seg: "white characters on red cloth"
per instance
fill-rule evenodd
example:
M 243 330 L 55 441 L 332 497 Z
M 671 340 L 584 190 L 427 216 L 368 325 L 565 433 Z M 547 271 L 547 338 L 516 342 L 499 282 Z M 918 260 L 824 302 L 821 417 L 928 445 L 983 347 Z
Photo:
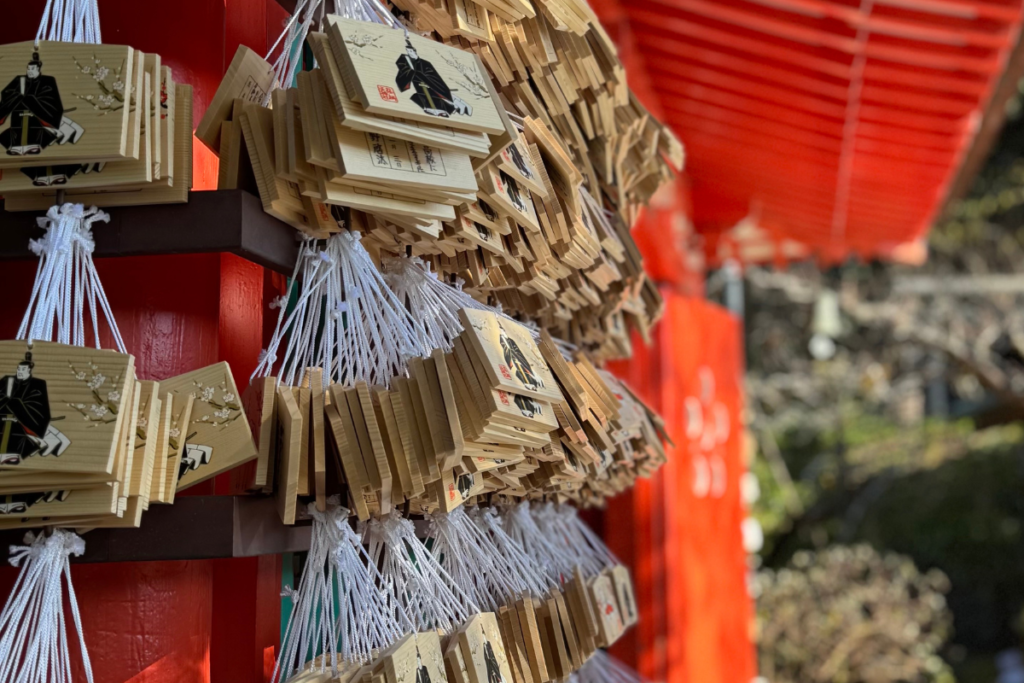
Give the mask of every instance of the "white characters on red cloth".
M 700 386 L 699 397 L 694 395 L 687 396 L 684 401 L 686 416 L 686 436 L 691 444 L 691 460 L 694 470 L 692 490 L 697 498 L 722 498 L 728 487 L 728 471 L 722 451 L 723 445 L 728 441 L 731 429 L 728 407 L 716 398 L 715 375 L 709 367 L 703 365 L 698 371 Z

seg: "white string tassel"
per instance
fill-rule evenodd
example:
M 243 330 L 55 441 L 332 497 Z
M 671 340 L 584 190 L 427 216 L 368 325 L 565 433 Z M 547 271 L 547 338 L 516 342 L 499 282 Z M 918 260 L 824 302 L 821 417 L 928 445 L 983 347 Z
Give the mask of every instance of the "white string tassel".
M 66 580 L 69 604 L 81 651 L 87 682 L 93 682 L 91 665 L 84 639 L 77 601 L 71 578 L 69 560 L 70 555 L 80 556 L 84 553 L 85 542 L 71 531 L 56 529 L 51 536 L 35 536 L 31 531 L 25 535 L 26 546 L 10 546 L 10 563 L 21 570 L 0 617 L 0 680 L 16 683 L 72 683 L 72 671 L 63 606 L 62 579 Z
M 339 505 L 338 497 L 331 497 L 326 511 L 321 514 L 312 503 L 308 508 L 313 524 L 311 545 L 298 590 L 287 589 L 287 597 L 293 598 L 293 606 L 271 683 L 282 683 L 300 672 L 337 674 L 340 662 L 366 662 L 372 658 L 374 650 L 384 649 L 413 628 L 410 619 L 375 588 L 380 576 L 375 567 L 370 564 L 358 536 L 348 524 L 349 510 Z
M 373 519 L 366 526 L 371 564 L 381 567 L 379 589 L 390 597 L 398 607 L 403 608 L 412 620 L 417 631 L 436 629 L 451 633 L 471 616 L 481 611 L 475 601 L 461 589 L 416 536 L 413 523 L 396 512 L 382 519 Z
M 41 40 L 82 43 L 102 44 L 97 0 L 47 0 L 35 40 L 37 46 Z
M 40 258 L 30 300 L 17 334 L 17 339 L 48 341 L 84 346 L 86 342 L 85 309 L 88 309 L 95 347 L 100 348 L 99 314 L 101 313 L 113 337 L 117 350 L 127 352 L 93 261 L 94 242 L 91 228 L 96 221 L 109 222 L 109 215 L 93 207 L 86 209 L 80 204 L 67 204 L 51 207 L 46 216 L 36 220 L 47 232 L 40 240 L 30 240 L 29 248 Z
M 449 285 L 440 280 L 437 273 L 431 271 L 429 263 L 418 257 L 399 256 L 383 259 L 384 280 L 412 314 L 420 346 L 428 350 L 440 348 L 447 352 L 453 348 L 454 340 L 463 330 L 457 311 L 464 308 L 493 312 L 510 321 L 518 322 L 494 308 L 478 301 L 462 290 L 460 280 L 455 286 Z M 540 329 L 535 325 L 526 324 L 536 340 L 540 338 Z
M 409 358 L 429 355 L 431 349 L 421 343 L 413 317 L 389 288 L 360 241 L 359 233 L 342 232 L 322 242 L 307 239 L 300 248 L 289 291 L 297 291 L 297 298 L 291 313 L 286 313 L 287 305 L 281 305 L 274 334 L 252 378 L 270 376 L 276 369 L 279 382 L 292 386 L 301 380 L 305 367 L 322 367 L 324 387 L 335 382 L 349 387 L 361 380 L 371 385 L 389 385 L 393 377 L 406 375 Z
M 366 551 L 359 536 L 345 520 L 335 526 L 340 536 L 333 558 L 337 575 L 339 614 L 337 630 L 341 638 L 340 655 L 344 662 L 365 663 L 371 661 L 377 652 L 382 651 L 405 635 L 414 631 L 414 624 L 402 605 L 396 603 L 390 594 L 378 589 L 386 581 Z
M 576 508 L 569 505 L 548 504 L 532 506 L 531 510 L 538 527 L 545 536 L 555 540 L 555 544 L 564 560 L 563 566 L 579 566 L 583 574 L 588 577 L 596 575 L 605 569 L 615 567 L 619 562 L 599 537 L 579 518 Z
M 507 534 L 519 544 L 535 564 L 554 585 L 559 586 L 571 577 L 575 565 L 557 545 L 558 539 L 548 538 L 538 525 L 528 501 L 523 501 L 515 505 L 511 505 L 503 509 L 503 528 Z
M 546 593 L 543 574 L 526 554 L 500 527 L 493 508 L 477 508 L 472 519 L 462 506 L 449 513 L 439 511 L 430 516 L 431 552 L 441 566 L 458 586 L 478 604 L 488 611 L 496 612 L 500 606 L 514 602 L 524 592 L 537 596 Z

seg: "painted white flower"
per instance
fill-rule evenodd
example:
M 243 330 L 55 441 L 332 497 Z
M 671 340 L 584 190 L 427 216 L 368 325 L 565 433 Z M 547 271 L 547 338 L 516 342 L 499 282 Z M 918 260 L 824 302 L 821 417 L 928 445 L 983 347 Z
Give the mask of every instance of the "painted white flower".
M 101 418 L 107 415 L 109 411 L 105 405 L 93 405 L 90 409 L 93 414 L 96 418 Z
M 225 393 L 222 398 L 223 402 L 228 403 L 234 402 L 236 400 L 236 396 L 232 393 Z
M 210 415 L 205 415 L 202 417 L 202 421 L 207 422 L 210 420 Z
M 121 397 L 120 392 L 116 391 L 112 391 L 107 394 L 107 400 L 114 403 L 119 402 Z
M 99 97 L 99 101 L 102 105 L 107 106 L 112 106 L 114 102 L 114 97 L 111 95 L 104 95 Z
M 82 403 L 80 403 L 73 405 L 76 409 L 84 411 L 86 409 L 86 405 Z
M 80 371 L 80 372 L 75 373 L 75 376 L 76 380 L 80 381 L 84 381 L 85 380 L 87 375 L 84 371 Z
M 87 386 L 91 389 L 96 390 L 103 385 L 107 378 L 102 374 L 96 374 L 87 382 Z
M 229 418 L 231 414 L 230 409 L 225 408 L 214 412 L 214 415 L 216 418 L 224 420 Z
M 91 74 L 92 72 L 92 67 L 88 66 L 86 66 L 81 68 L 81 72 L 84 74 Z
M 213 397 L 216 390 L 212 387 L 204 387 L 202 393 L 201 397 L 203 401 L 210 401 Z
M 104 80 L 108 76 L 110 72 L 109 68 L 101 66 L 96 69 L 93 76 L 95 80 L 100 81 Z
M 115 80 L 111 87 L 115 92 L 119 93 L 123 93 L 125 85 L 123 81 L 119 80 Z
M 140 417 L 137 422 L 138 427 L 142 429 L 145 429 L 148 425 L 148 419 L 143 417 Z
M 172 438 L 176 438 L 180 437 L 182 431 L 178 428 L 173 428 L 169 430 L 169 436 Z

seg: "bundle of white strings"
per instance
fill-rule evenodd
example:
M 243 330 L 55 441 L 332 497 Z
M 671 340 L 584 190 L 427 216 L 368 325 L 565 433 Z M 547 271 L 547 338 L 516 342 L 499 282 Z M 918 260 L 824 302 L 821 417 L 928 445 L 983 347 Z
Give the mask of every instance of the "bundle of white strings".
M 343 232 L 332 236 L 323 243 L 307 239 L 300 250 L 288 294 L 281 302 L 277 325 L 270 344 L 261 357 L 253 378 L 270 376 L 277 369 L 279 381 L 294 386 L 307 366 L 322 368 L 324 386 L 335 383 L 350 387 L 360 380 L 372 385 L 388 386 L 394 376 L 406 375 L 408 359 L 429 354 L 419 341 L 413 318 L 386 284 L 362 244 L 358 233 Z M 297 290 L 298 296 L 291 313 L 286 313 L 290 295 Z M 284 349 L 280 367 L 276 365 L 282 345 Z
M 364 537 L 368 541 L 369 555 L 372 563 L 381 569 L 381 581 L 379 588 L 410 616 L 417 631 L 436 629 L 451 633 L 471 616 L 482 611 L 473 599 L 457 584 L 416 536 L 414 525 L 410 520 L 402 518 L 396 510 L 381 519 L 373 519 L 367 524 Z
M 271 683 L 280 683 L 303 671 L 337 674 L 340 662 L 365 662 L 371 659 L 375 650 L 382 650 L 412 630 L 411 620 L 375 587 L 382 579 L 375 565 L 370 563 L 359 537 L 348 523 L 349 510 L 339 506 L 337 497 L 332 497 L 325 512 L 319 512 L 313 503 L 307 508 L 313 520 L 312 541 L 298 590 L 289 590 L 286 594 L 293 598 L 293 606 Z
M 82 43 L 102 43 L 97 0 L 47 0 L 35 40 L 37 46 L 40 40 Z
M 109 222 L 109 216 L 95 207 L 86 209 L 79 203 L 51 207 L 46 216 L 36 220 L 47 231 L 41 239 L 30 241 L 29 248 L 40 257 L 30 301 L 17 334 L 17 339 L 48 341 L 84 346 L 86 342 L 85 310 L 88 310 L 96 349 L 100 347 L 99 312 L 103 315 L 118 350 L 127 353 L 93 260 L 94 243 L 91 226 L 98 221 Z
M 85 542 L 71 531 L 56 529 L 51 536 L 36 536 L 30 531 L 25 538 L 26 546 L 10 546 L 10 563 L 21 570 L 0 617 L 0 681 L 19 683 L 72 683 L 72 670 L 63 607 L 62 579 L 66 580 L 69 603 L 81 650 L 86 678 L 89 683 L 93 681 L 91 665 L 84 640 L 77 600 L 70 574 L 69 557 L 83 555 Z
M 460 283 L 449 285 L 440 280 L 437 273 L 432 272 L 428 263 L 417 257 L 392 257 L 383 260 L 384 279 L 398 298 L 413 315 L 420 346 L 427 350 L 440 348 L 446 352 L 451 351 L 455 339 L 462 331 L 463 327 L 458 315 L 458 309 L 465 308 L 494 311 L 491 307 L 477 301 L 463 291 Z
M 526 553 L 546 578 L 556 586 L 560 586 L 571 577 L 575 565 L 571 558 L 558 546 L 559 540 L 547 536 L 538 525 L 529 502 L 523 501 L 517 504 L 510 505 L 502 509 L 502 528 Z
M 572 567 L 579 566 L 584 576 L 589 577 L 596 575 L 605 569 L 621 564 L 600 538 L 578 515 L 577 509 L 570 505 L 558 505 L 548 503 L 531 506 L 531 511 L 539 529 L 548 538 L 553 539 L 563 561 L 563 566 Z
M 500 606 L 512 603 L 524 593 L 534 596 L 545 594 L 546 583 L 543 576 L 531 559 L 502 529 L 493 508 L 478 508 L 469 514 L 462 506 L 449 513 L 438 511 L 430 516 L 430 536 L 433 540 L 431 552 L 455 583 L 479 605 L 488 611 L 497 612 Z

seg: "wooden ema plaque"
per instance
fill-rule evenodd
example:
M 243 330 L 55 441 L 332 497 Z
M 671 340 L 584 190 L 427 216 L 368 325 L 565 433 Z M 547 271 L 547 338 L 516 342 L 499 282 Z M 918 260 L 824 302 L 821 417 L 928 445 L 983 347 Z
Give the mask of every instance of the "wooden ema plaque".
M 134 384 L 134 362 L 131 356 L 110 351 L 89 349 L 45 342 L 3 341 L 0 345 L 0 470 L 28 470 L 55 474 L 94 474 L 107 481 L 115 479 L 115 457 Z
M 178 490 L 200 482 L 257 457 L 257 452 L 228 363 L 223 362 L 163 381 L 160 386 L 172 395 L 190 394 L 193 399 L 191 418 L 186 428 L 185 444 L 176 478 Z
M 45 173 L 38 170 L 40 163 L 50 162 L 57 166 L 121 160 L 131 156 L 129 126 L 131 89 L 138 85 L 137 63 L 132 48 L 123 46 L 67 43 L 43 41 L 37 46 L 31 41 L 0 46 L 0 81 L 4 84 L 0 93 L 0 144 L 7 153 L 0 158 L 0 168 L 14 171 L 29 166 L 36 167 L 32 174 Z
M 474 55 L 415 34 L 381 25 L 351 20 L 331 15 L 327 17 L 329 37 L 349 93 L 369 112 L 491 134 L 502 134 L 505 129 L 487 82 L 489 78 Z

